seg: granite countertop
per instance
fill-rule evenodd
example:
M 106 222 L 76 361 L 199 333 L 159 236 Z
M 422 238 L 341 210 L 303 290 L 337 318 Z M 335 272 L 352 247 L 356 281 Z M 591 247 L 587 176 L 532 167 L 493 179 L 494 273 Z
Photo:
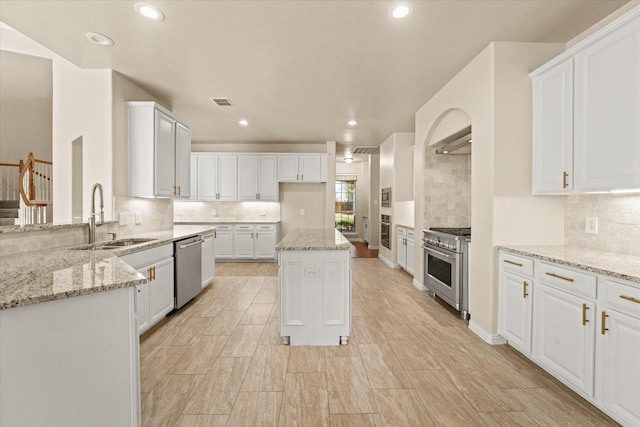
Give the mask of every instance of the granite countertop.
M 276 246 L 276 250 L 281 251 L 302 251 L 325 250 L 351 250 L 354 246 L 340 232 L 335 229 L 327 228 L 321 229 L 294 229 L 287 234 Z
M 3 256 L 0 265 L 0 310 L 54 300 L 132 286 L 145 283 L 147 279 L 140 275 L 118 256 L 170 243 L 174 241 L 200 234 L 214 229 L 208 226 L 176 226 L 171 230 L 147 233 L 126 237 L 139 238 L 152 238 L 156 240 L 126 247 L 121 249 L 106 250 L 97 248 L 89 250 L 71 250 L 69 246 L 45 249 L 34 252 Z
M 510 252 L 560 264 L 633 282 L 640 284 L 640 257 L 612 253 L 598 250 L 566 246 L 498 246 L 498 249 L 502 249 Z

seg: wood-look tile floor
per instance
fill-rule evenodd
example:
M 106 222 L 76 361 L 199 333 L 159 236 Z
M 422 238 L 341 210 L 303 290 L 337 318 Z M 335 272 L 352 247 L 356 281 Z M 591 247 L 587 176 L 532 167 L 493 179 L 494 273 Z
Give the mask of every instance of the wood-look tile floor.
M 411 277 L 402 271 L 389 269 L 379 259 L 352 259 L 353 276 L 352 331 L 348 345 L 331 347 L 291 347 L 283 345 L 278 333 L 277 290 L 277 263 L 217 263 L 215 280 L 192 302 L 141 337 L 141 394 L 143 426 L 530 426 L 608 426 L 617 424 L 509 346 L 490 346 L 481 341 L 451 309 L 414 288 Z

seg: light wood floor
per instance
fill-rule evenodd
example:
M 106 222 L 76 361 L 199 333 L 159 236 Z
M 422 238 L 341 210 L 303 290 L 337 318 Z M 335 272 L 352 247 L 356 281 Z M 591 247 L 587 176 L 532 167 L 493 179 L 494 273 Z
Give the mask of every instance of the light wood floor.
M 616 425 L 613 421 L 508 346 L 489 346 L 476 337 L 451 310 L 413 287 L 410 276 L 401 271 L 390 269 L 377 259 L 353 259 L 353 311 L 352 332 L 348 345 L 332 347 L 291 347 L 282 345 L 277 326 L 277 264 L 217 263 L 214 282 L 195 300 L 176 314 L 167 318 L 141 338 L 141 362 L 142 418 L 144 426 L 521 426 L 599 426 Z

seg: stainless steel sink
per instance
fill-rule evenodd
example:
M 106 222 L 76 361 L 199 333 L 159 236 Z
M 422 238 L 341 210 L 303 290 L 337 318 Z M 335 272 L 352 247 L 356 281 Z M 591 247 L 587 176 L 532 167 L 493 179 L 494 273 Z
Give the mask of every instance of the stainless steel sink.
M 92 244 L 79 246 L 70 248 L 72 250 L 105 250 L 116 249 L 157 240 L 152 238 L 125 238 L 127 239 L 122 239 L 100 242 Z

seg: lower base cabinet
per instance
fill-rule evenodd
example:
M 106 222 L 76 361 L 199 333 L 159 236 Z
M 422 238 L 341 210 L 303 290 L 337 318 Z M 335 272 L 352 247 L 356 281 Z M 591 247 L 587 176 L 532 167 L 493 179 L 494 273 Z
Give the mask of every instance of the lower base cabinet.
M 216 226 L 215 258 L 220 261 L 235 260 L 261 260 L 276 261 L 276 256 L 275 248 L 277 241 L 277 224 L 221 224 Z
M 640 284 L 563 266 L 501 251 L 500 258 L 500 334 L 514 347 L 625 427 L 640 426 Z M 531 351 L 527 351 L 527 336 L 531 333 Z
M 350 251 L 281 251 L 280 256 L 279 281 L 280 333 L 285 343 L 293 346 L 310 345 L 328 346 L 333 345 L 346 344 L 350 333 L 350 313 L 351 297 L 350 274 Z
M 169 244 L 125 255 L 120 257 L 139 273 L 147 278 L 148 282 L 142 285 L 136 286 L 136 311 L 139 327 L 139 334 L 142 334 L 159 322 L 174 308 L 174 268 L 173 245 Z
M 208 286 L 213 279 L 215 274 L 215 233 L 216 232 L 202 235 L 203 242 L 201 250 L 202 252 L 202 267 L 201 271 L 202 281 L 202 289 Z

